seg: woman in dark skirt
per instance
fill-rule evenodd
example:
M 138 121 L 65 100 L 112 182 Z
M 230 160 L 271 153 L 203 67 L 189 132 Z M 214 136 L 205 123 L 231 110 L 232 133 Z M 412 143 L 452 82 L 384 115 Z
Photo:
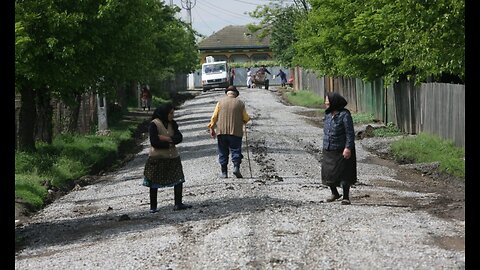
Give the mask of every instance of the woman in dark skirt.
M 149 125 L 149 138 L 151 146 L 149 151 L 149 155 L 144 170 L 144 178 L 143 185 L 150 188 L 150 212 L 153 213 L 157 212 L 157 200 L 158 188 L 169 187 L 174 187 L 174 201 L 175 203 L 174 210 L 181 210 L 191 208 L 191 205 L 183 204 L 182 200 L 183 182 L 185 182 L 181 160 L 175 145 L 183 141 L 183 136 L 178 128 L 178 124 L 173 120 L 174 114 L 174 107 L 169 103 L 162 105 L 155 110 L 152 116 L 152 120 Z
M 330 187 L 332 194 L 326 201 L 331 202 L 335 201 L 341 197 L 336 187 L 342 187 L 343 193 L 342 204 L 350 204 L 349 190 L 351 185 L 357 181 L 356 157 L 355 146 L 355 137 L 353 121 L 349 110 L 345 108 L 347 101 L 339 94 L 335 92 L 329 92 L 325 99 L 326 108 L 324 122 L 323 153 L 322 167 L 321 171 L 322 183 Z

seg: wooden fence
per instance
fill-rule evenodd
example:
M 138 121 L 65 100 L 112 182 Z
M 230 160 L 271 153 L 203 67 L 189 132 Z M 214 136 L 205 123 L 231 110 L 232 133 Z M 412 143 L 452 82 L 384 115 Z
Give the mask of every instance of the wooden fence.
M 353 112 L 371 113 L 377 119 L 385 123 L 393 122 L 401 131 L 411 134 L 415 134 L 423 132 L 438 136 L 443 139 L 452 141 L 457 147 L 465 147 L 465 85 L 441 83 L 422 83 L 415 86 L 413 82 L 405 81 L 398 82 L 391 85 L 384 85 L 382 78 L 371 82 L 366 82 L 356 78 L 332 77 L 319 76 L 301 68 L 295 68 L 294 74 L 295 78 L 294 90 L 301 89 L 311 91 L 325 98 L 325 93 L 332 92 L 338 92 L 348 100 L 347 108 Z

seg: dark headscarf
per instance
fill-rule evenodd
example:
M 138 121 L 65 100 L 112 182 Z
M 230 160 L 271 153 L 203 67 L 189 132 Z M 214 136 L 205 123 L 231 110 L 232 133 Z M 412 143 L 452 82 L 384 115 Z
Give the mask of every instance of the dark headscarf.
M 332 112 L 333 111 L 338 111 L 344 109 L 344 108 L 348 103 L 345 98 L 336 92 L 328 92 L 327 94 L 329 102 L 330 103 L 329 108 L 326 109 L 325 113 L 327 114 Z
M 170 103 L 164 103 L 157 107 L 153 113 L 152 118 L 152 120 L 156 118 L 160 119 L 166 128 L 168 125 L 168 115 L 173 108 L 174 108 L 172 104 Z

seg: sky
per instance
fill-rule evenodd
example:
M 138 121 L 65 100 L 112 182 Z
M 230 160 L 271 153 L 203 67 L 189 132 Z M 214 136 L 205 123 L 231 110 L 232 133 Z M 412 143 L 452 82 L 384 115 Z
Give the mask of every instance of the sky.
M 245 13 L 253 11 L 259 5 L 264 5 L 269 3 L 269 0 L 190 0 L 193 7 L 191 12 L 192 16 L 192 25 L 195 30 L 207 37 L 229 25 L 245 25 L 249 23 L 257 23 L 260 21 L 251 17 Z M 183 21 L 188 22 L 188 14 L 186 10 L 181 7 L 186 5 L 187 0 L 164 0 L 167 5 L 172 2 L 179 7 L 182 8 L 181 15 Z

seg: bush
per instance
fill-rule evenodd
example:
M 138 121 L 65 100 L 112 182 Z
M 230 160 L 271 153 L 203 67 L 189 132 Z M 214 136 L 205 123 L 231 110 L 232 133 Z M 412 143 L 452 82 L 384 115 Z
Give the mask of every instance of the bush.
M 391 148 L 396 160 L 400 161 L 405 160 L 414 163 L 440 162 L 440 171 L 459 177 L 464 178 L 465 176 L 465 153 L 463 148 L 456 147 L 453 142 L 444 140 L 437 136 L 421 133 L 412 137 L 408 137 L 392 143 Z

